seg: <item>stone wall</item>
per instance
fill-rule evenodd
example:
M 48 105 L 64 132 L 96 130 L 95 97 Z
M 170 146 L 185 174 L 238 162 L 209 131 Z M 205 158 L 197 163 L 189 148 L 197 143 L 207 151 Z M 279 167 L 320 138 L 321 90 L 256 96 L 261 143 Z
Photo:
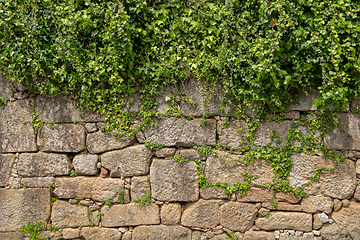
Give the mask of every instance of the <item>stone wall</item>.
M 214 98 L 209 105 L 211 118 L 205 122 L 205 127 L 200 127 L 205 100 L 195 81 L 178 88 L 200 103 L 196 108 L 180 101 L 179 106 L 186 116 L 193 115 L 195 119 L 169 117 L 156 121 L 157 125 L 122 141 L 110 135 L 104 135 L 98 128 L 104 125 L 104 117 L 75 108 L 73 100 L 63 96 L 49 98 L 28 93 L 27 86 L 9 83 L 2 75 L 0 81 L 0 96 L 7 100 L 7 104 L 0 107 L 0 239 L 30 239 L 19 233 L 20 227 L 28 223 L 45 222 L 48 230 L 40 234 L 48 239 L 101 239 L 108 240 L 172 239 L 208 239 L 219 240 L 228 238 L 228 234 L 249 240 L 254 239 L 360 239 L 360 188 L 357 178 L 360 174 L 360 115 L 349 111 L 357 106 L 356 100 L 337 117 L 343 126 L 337 127 L 322 140 L 326 146 L 341 151 L 346 160 L 338 164 L 323 157 L 323 153 L 318 151 L 313 155 L 298 153 L 291 156 L 292 170 L 289 178 L 291 186 L 298 187 L 310 180 L 318 166 L 336 169 L 321 175 L 319 180 L 305 190 L 310 196 L 302 198 L 289 194 L 259 187 L 273 182 L 274 174 L 271 164 L 262 158 L 247 166 L 240 161 L 229 161 L 229 159 L 242 159 L 241 155 L 223 150 L 207 157 L 198 153 L 192 147 L 202 145 L 215 146 L 218 142 L 226 149 L 237 149 L 247 130 L 247 123 L 241 119 L 226 123 L 227 118 L 217 111 L 220 102 Z M 291 106 L 292 110 L 281 122 L 263 122 L 255 134 L 255 145 L 274 144 L 269 135 L 276 129 L 281 140 L 285 140 L 292 121 L 297 120 L 303 115 L 316 110 L 311 101 L 317 94 L 312 91 L 309 96 L 301 95 L 299 104 Z M 208 181 L 232 184 L 244 182 L 242 174 L 246 171 L 254 177 L 251 188 L 243 195 L 236 194 L 226 195 L 222 189 L 200 188 L 195 159 L 201 160 Z M 34 131 L 31 114 L 35 111 L 45 123 L 41 129 Z M 172 88 L 165 91 L 163 96 L 159 96 L 160 104 L 157 109 L 162 112 L 169 106 L 163 100 L 166 95 L 178 89 Z M 162 143 L 166 147 L 153 151 L 144 146 L 145 141 Z M 151 191 L 151 205 L 141 205 L 135 200 L 144 199 Z M 170 158 L 177 154 L 189 160 L 181 164 Z M 309 130 L 300 126 L 300 131 L 305 135 L 309 135 Z M 275 193 L 278 202 L 275 210 L 272 203 Z M 60 229 L 52 233 L 51 227 Z M 139 106 L 129 106 L 135 110 Z

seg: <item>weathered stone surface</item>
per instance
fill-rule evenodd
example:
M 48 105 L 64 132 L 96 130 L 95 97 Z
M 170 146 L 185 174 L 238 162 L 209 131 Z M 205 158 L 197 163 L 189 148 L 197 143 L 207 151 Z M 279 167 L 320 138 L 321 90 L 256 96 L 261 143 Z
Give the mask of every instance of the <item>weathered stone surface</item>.
M 96 155 L 84 154 L 86 155 L 80 154 L 82 155 L 76 155 L 73 160 L 73 164 L 75 171 L 77 175 L 96 175 L 98 171 L 97 165 L 98 161 L 98 156 Z
M 224 227 L 236 231 L 244 232 L 250 229 L 254 224 L 255 219 L 257 215 L 258 210 L 254 205 L 246 203 L 228 202 L 220 207 L 220 224 Z
M 159 126 L 148 127 L 144 132 L 147 141 L 155 142 L 159 142 L 163 144 L 167 147 L 174 146 L 191 147 L 195 145 L 201 145 L 216 146 L 216 121 L 210 119 L 206 120 L 204 128 L 200 127 L 201 119 L 188 120 L 180 118 L 170 117 L 171 118 L 159 119 L 154 119 L 154 122 Z
M 349 235 L 354 239 L 359 239 L 360 235 L 360 230 L 359 226 L 360 220 L 360 203 L 354 202 L 350 202 L 350 203 L 349 207 L 345 208 L 343 208 L 339 211 L 332 214 L 332 219 L 342 228 L 343 228 L 345 233 Z
M 355 109 L 358 110 L 360 109 L 360 98 L 356 97 L 353 97 L 351 104 L 351 110 Z
M 244 238 L 248 240 L 275 240 L 275 237 L 273 232 L 257 231 L 248 231 L 244 233 Z
M 337 120 L 343 125 L 339 126 L 336 126 L 334 130 L 328 132 L 324 139 L 324 145 L 327 147 L 338 150 L 360 150 L 360 114 L 353 114 L 341 113 L 337 115 Z
M 5 189 L 1 188 L 0 191 L 0 213 L 0 232 L 13 231 L 18 231 L 22 225 L 27 224 L 27 222 L 34 222 L 38 221 L 47 222 L 50 216 L 50 192 L 46 189 L 22 189 L 18 190 L 12 189 Z
M 232 196 L 227 195 L 224 190 L 223 190 L 219 188 L 216 189 L 211 187 L 205 187 L 203 188 L 204 189 L 200 188 L 200 195 L 202 199 L 228 199 Z
M 223 126 L 225 125 L 225 121 L 219 121 L 217 127 L 217 133 L 219 137 L 220 144 L 224 147 L 228 149 L 237 149 L 241 148 L 240 141 L 246 139 L 246 136 L 248 127 L 246 121 L 242 120 L 236 120 L 231 122 L 230 122 L 229 126 Z
M 220 234 L 222 235 L 218 235 L 210 239 L 215 240 L 225 240 L 229 239 L 229 236 L 225 234 Z
M 149 173 L 150 161 L 152 153 L 145 145 L 137 145 L 133 146 L 123 149 L 105 153 L 101 155 L 101 162 L 102 166 L 110 170 L 110 177 L 118 177 L 122 176 L 126 177 L 133 176 L 145 175 Z
M 323 222 L 321 220 L 319 216 L 319 214 L 313 214 L 313 229 L 319 230 L 317 229 L 319 229 L 323 226 Z
M 14 163 L 14 159 L 15 155 L 11 154 L 0 154 L 0 187 L 8 186 L 9 182 L 9 178 L 11 170 L 12 167 Z
M 189 203 L 185 205 L 185 209 L 182 216 L 181 221 L 181 225 L 189 227 L 204 228 L 213 228 L 217 226 L 220 222 L 219 210 L 219 206 L 221 202 L 218 200 L 200 200 L 194 203 Z
M 164 204 L 161 208 L 161 223 L 167 225 L 176 225 L 180 222 L 181 216 L 181 205 L 178 203 L 172 203 L 168 204 Z
M 316 90 L 312 89 L 310 90 L 309 90 L 307 94 L 304 92 L 300 92 L 299 98 L 298 99 L 299 103 L 297 104 L 289 104 L 288 107 L 289 108 L 292 110 L 303 111 L 313 111 L 317 110 L 316 106 L 314 105 L 313 101 L 315 98 L 319 98 L 319 92 Z
M 359 179 L 360 175 L 360 160 L 357 160 L 356 163 L 356 175 Z
M 23 240 L 23 235 L 21 233 L 17 232 L 7 232 L 1 233 L 0 231 L 0 240 Z
M 119 191 L 120 187 L 124 187 L 124 181 L 120 179 L 104 178 L 99 177 L 95 178 L 87 177 L 74 177 L 76 178 L 69 177 L 64 178 L 56 178 L 55 184 L 55 188 L 53 193 L 60 198 L 67 199 L 73 198 L 74 199 L 88 198 L 97 201 L 105 201 L 110 197 L 114 202 L 118 199 Z M 126 190 L 125 197 L 126 202 L 129 202 L 129 195 L 128 190 Z
M 326 214 L 330 214 L 332 211 L 334 204 L 330 197 L 326 197 L 311 196 L 304 198 L 301 203 L 301 205 L 303 209 L 303 211 L 308 213 L 325 212 Z
M 298 111 L 292 111 L 284 114 L 284 119 L 295 120 L 296 120 L 300 119 L 300 112 Z
M 265 202 L 270 201 L 272 200 L 275 193 L 274 190 L 266 189 L 262 188 L 258 188 L 252 187 L 250 190 L 246 191 L 244 195 L 242 195 L 236 194 L 237 198 L 237 201 L 242 202 Z
M 150 191 L 150 183 L 147 176 L 143 176 L 139 177 L 133 177 L 131 181 L 131 197 L 132 201 L 133 201 L 139 198 L 143 198 L 148 191 Z
M 299 212 L 303 211 L 303 207 L 300 205 L 295 205 L 285 202 L 278 202 L 277 205 L 276 210 L 283 211 L 290 211 Z M 266 202 L 262 204 L 262 207 L 269 209 L 274 209 L 274 208 L 271 202 Z
M 133 203 L 129 204 L 121 205 L 113 205 L 110 209 L 108 206 L 104 206 L 100 211 L 104 214 L 102 218 L 102 227 L 111 227 L 130 226 L 160 224 L 159 211 L 159 206 L 155 204 L 141 206 Z
M 287 202 L 293 204 L 295 204 L 301 201 L 302 198 L 301 197 L 297 197 L 294 195 L 290 193 L 288 193 L 278 192 L 277 194 L 276 192 L 277 200 L 280 202 Z
M 68 239 L 79 238 L 80 236 L 80 229 L 65 228 L 64 230 L 63 228 L 62 235 L 64 239 Z
M 51 97 L 37 95 L 35 102 L 35 110 L 39 118 L 46 122 L 54 121 L 56 123 L 73 123 L 74 121 L 85 122 L 93 122 L 104 121 L 105 116 L 100 115 L 93 112 L 81 109 L 75 107 L 76 103 L 75 100 L 63 95 L 59 95 Z
M 312 231 L 312 214 L 303 213 L 281 212 L 272 212 L 269 218 L 260 218 L 256 220 L 256 226 L 264 230 L 276 230 L 280 229 L 289 230 L 308 231 Z
M 342 202 L 340 200 L 336 199 L 334 199 L 334 211 L 339 211 L 340 210 L 342 206 Z M 354 199 L 355 197 L 357 190 L 356 190 L 354 195 Z M 358 190 L 358 187 L 357 188 Z
M 132 232 L 125 232 L 122 236 L 122 240 L 132 240 Z
M 120 240 L 122 234 L 116 229 L 106 228 L 90 227 L 92 228 L 86 227 L 81 229 L 81 236 L 82 236 L 87 240 Z
M 96 123 L 87 123 L 86 122 L 85 127 L 88 133 L 91 133 L 97 131 L 97 128 Z
M 190 160 L 188 161 L 192 161 L 196 159 L 202 160 L 206 160 L 206 157 L 203 155 L 199 154 L 196 150 L 192 149 L 183 149 L 179 150 L 177 154 L 181 156 L 181 157 Z
M 329 197 L 341 199 L 346 199 L 351 197 L 356 187 L 356 180 L 354 162 L 346 159 L 344 162 L 337 164 L 334 172 L 328 171 L 321 175 L 318 184 L 318 189 L 315 189 L 316 184 L 313 184 L 313 188 L 305 188 L 306 191 L 318 195 L 322 194 L 323 195 Z M 331 160 L 327 159 L 317 156 L 307 155 L 303 153 L 299 154 L 291 155 L 292 166 L 292 171 L 289 178 L 291 186 L 298 187 L 310 180 L 311 176 L 315 175 L 315 167 L 335 168 L 335 163 Z
M 64 154 L 60 154 L 37 152 L 39 153 L 22 153 L 20 156 L 17 164 L 18 168 L 18 172 L 19 176 L 26 177 L 42 177 L 55 176 L 70 175 L 71 165 L 69 158 Z
M 338 239 L 345 240 L 351 239 L 351 237 L 350 236 L 344 228 L 336 223 L 332 223 L 334 224 L 328 224 L 324 226 L 320 229 L 321 235 L 322 238 L 326 240 L 340 240 Z M 354 238 L 357 239 L 359 238 Z
M 26 187 L 33 188 L 47 188 L 51 186 L 54 182 L 55 178 L 53 177 L 33 177 L 31 178 L 22 178 L 21 180 L 21 184 L 22 186 L 26 185 Z
M 80 152 L 84 150 L 85 140 L 85 129 L 82 125 L 78 124 L 79 125 L 71 124 L 61 124 L 57 126 L 44 126 L 38 134 L 37 143 L 40 150 L 46 152 Z
M 269 209 L 265 208 L 260 208 L 258 212 L 258 217 L 264 217 L 271 211 Z
M 0 97 L 4 99 L 5 100 L 9 100 L 12 96 L 13 95 L 12 82 L 6 79 L 6 76 L 2 74 L 0 74 Z
M 158 226 L 139 226 L 134 229 L 132 236 L 132 240 L 166 240 L 170 239 L 179 240 L 191 240 L 191 231 L 190 229 L 179 226 L 164 226 L 160 225 Z
M 89 152 L 93 154 L 98 153 L 121 149 L 131 145 L 135 143 L 136 139 L 134 135 L 130 137 L 128 137 L 124 140 L 120 138 L 117 138 L 111 134 L 108 134 L 105 136 L 104 132 L 98 131 L 97 132 L 88 134 L 87 137 L 86 142 Z
M 353 197 L 359 201 L 360 201 L 360 187 L 359 184 L 356 188 L 355 192 Z M 335 207 L 334 208 L 335 210 Z
M 195 162 L 187 162 L 180 164 L 174 160 L 163 160 L 154 158 L 150 170 L 150 177 L 152 196 L 155 199 L 159 201 L 181 201 L 190 202 L 195 201 L 199 199 L 199 187 L 197 182 L 198 178 Z
M 82 207 L 79 205 L 74 204 L 70 204 L 68 201 L 58 200 L 56 201 L 55 201 L 52 207 L 52 212 L 51 216 L 52 226 L 60 228 L 71 227 L 88 226 L 89 222 L 89 219 L 87 215 L 87 209 L 86 207 Z
M 31 113 L 31 108 L 30 101 L 26 100 L 20 100 L 13 102 L 8 102 L 7 105 L 0 106 L 0 152 L 32 152 L 37 151 L 35 135 L 35 131 L 31 125 L 32 120 Z
M 163 148 L 158 150 L 157 150 L 154 155 L 159 158 L 165 158 L 170 157 L 174 155 L 176 150 L 175 148 Z

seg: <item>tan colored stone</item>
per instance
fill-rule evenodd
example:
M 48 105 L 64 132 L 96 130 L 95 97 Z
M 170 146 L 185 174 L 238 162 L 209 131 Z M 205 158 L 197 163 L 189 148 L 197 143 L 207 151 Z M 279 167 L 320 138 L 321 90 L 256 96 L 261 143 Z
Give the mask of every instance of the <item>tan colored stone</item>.
M 35 132 L 31 124 L 32 120 L 31 113 L 32 113 L 31 108 L 30 101 L 26 100 L 18 100 L 20 101 L 9 102 L 5 105 L 0 106 L 0 153 L 23 152 L 32 152 L 37 151 Z
M 300 119 L 300 112 L 298 111 L 292 111 L 284 114 L 284 119 L 295 120 L 296 120 Z
M 353 197 L 357 200 L 360 201 L 360 185 L 357 185 L 355 192 Z
M 176 150 L 175 148 L 162 148 L 158 150 L 157 149 L 154 155 L 159 158 L 165 158 L 170 157 L 174 155 Z
M 0 240 L 23 240 L 23 235 L 21 233 L 17 232 L 7 232 L 1 233 L 0 231 Z
M 280 202 L 289 202 L 287 203 L 295 204 L 301 201 L 302 198 L 301 197 L 297 197 L 294 195 L 290 193 L 278 192 L 277 194 L 276 192 L 277 200 Z
M 37 222 L 35 221 L 47 222 L 50 216 L 50 192 L 46 189 L 21 189 L 17 190 L 13 189 L 6 189 L 0 188 L 0 204 L 1 202 L 0 211 L 0 232 L 13 231 L 18 231 L 23 224 L 24 226 L 28 222 Z
M 132 240 L 132 232 L 127 232 L 123 234 L 122 239 L 123 240 Z
M 173 146 L 192 147 L 196 145 L 201 145 L 216 146 L 216 121 L 210 119 L 206 120 L 204 128 L 200 127 L 201 119 L 187 120 L 182 118 L 170 117 L 171 118 L 158 119 L 154 119 L 154 123 L 158 125 L 147 128 L 144 132 L 147 141 L 155 142 L 159 142 L 163 144 L 167 147 Z
M 220 234 L 222 235 L 218 235 L 211 239 L 214 240 L 228 240 L 229 238 L 229 236 L 225 234 Z M 201 238 L 198 239 L 201 240 Z
M 274 190 L 266 189 L 262 188 L 258 188 L 252 187 L 250 190 L 246 191 L 244 195 L 242 195 L 236 194 L 237 198 L 237 201 L 242 202 L 267 202 L 272 200 L 275 193 Z
M 83 154 L 79 154 L 81 155 L 76 155 L 73 160 L 73 164 L 75 171 L 77 175 L 96 175 L 98 171 L 97 165 L 98 163 L 98 157 L 97 155 Z
M 300 205 L 295 205 L 285 202 L 279 202 L 278 201 L 276 210 L 283 211 L 290 211 L 299 212 L 303 211 L 303 207 Z M 274 209 L 271 202 L 266 202 L 262 204 L 262 207 L 264 207 L 268 209 Z
M 55 232 L 49 231 L 44 231 L 40 233 L 39 232 L 39 236 L 46 238 L 44 239 L 53 240 L 57 240 L 61 239 L 61 233 L 59 231 Z
M 14 163 L 15 157 L 15 155 L 11 154 L 0 154 L 0 187 L 4 187 L 9 185 L 9 180 L 11 169 Z
M 303 211 L 309 213 L 324 212 L 328 214 L 330 214 L 332 211 L 334 204 L 330 197 L 326 197 L 311 196 L 304 198 L 301 203 L 301 205 L 303 209 Z
M 48 126 L 44 126 L 38 134 L 37 143 L 40 150 L 46 152 L 64 152 L 75 153 L 80 152 L 84 150 L 85 142 L 85 129 L 83 125 L 77 124 L 58 124 L 60 125 Z
M 31 188 L 47 188 L 53 185 L 55 178 L 53 177 L 35 177 L 31 178 L 22 178 L 21 181 L 21 185 L 24 186 Z
M 198 178 L 195 162 L 187 162 L 180 164 L 174 160 L 163 160 L 154 158 L 150 170 L 150 178 L 152 194 L 153 198 L 159 201 L 179 201 L 190 202 L 195 201 L 199 199 L 199 187 L 197 182 Z
M 340 200 L 336 199 L 334 199 L 334 211 L 339 211 L 340 210 L 342 206 L 342 202 Z
M 323 225 L 323 223 L 320 218 L 318 214 L 313 214 L 313 229 L 317 230 L 321 228 Z
M 228 149 L 238 149 L 241 147 L 240 142 L 241 140 L 245 140 L 248 128 L 246 121 L 242 120 L 240 120 L 230 121 L 229 126 L 225 126 L 225 121 L 219 121 L 218 124 L 217 129 L 217 133 L 219 137 L 220 144 L 224 147 Z
M 165 225 L 176 225 L 180 222 L 181 216 L 181 205 L 178 203 L 172 203 L 168 204 L 164 204 L 161 208 L 161 223 Z
M 190 161 L 196 160 L 197 159 L 202 160 L 206 160 L 206 157 L 203 155 L 199 154 L 196 150 L 192 149 L 183 149 L 179 150 L 177 154 L 181 156 L 181 157 L 189 160 Z
M 360 159 L 356 161 L 356 175 L 359 179 L 360 176 Z
M 277 230 L 281 229 L 286 230 L 309 231 L 312 231 L 312 214 L 303 213 L 287 212 L 272 212 L 269 218 L 258 218 L 256 221 L 256 226 L 263 230 Z
M 188 203 L 185 205 L 185 209 L 182 215 L 181 221 L 181 225 L 189 227 L 204 228 L 213 228 L 217 226 L 220 222 L 219 210 L 219 206 L 220 202 L 216 200 L 199 200 L 198 202 L 192 203 Z
M 97 131 L 97 128 L 96 123 L 87 123 L 84 125 L 88 133 L 91 133 Z
M 332 218 L 337 224 L 343 228 L 344 228 L 345 232 L 350 235 L 353 239 L 358 239 L 360 235 L 360 230 L 359 226 L 360 220 L 360 203 L 352 202 L 351 201 L 349 206 L 344 208 L 344 206 L 340 211 L 332 213 Z
M 142 176 L 138 177 L 133 177 L 131 183 L 132 181 L 131 188 L 131 197 L 132 201 L 133 201 L 139 198 L 143 198 L 148 191 L 150 191 L 150 183 L 147 176 Z
M 171 239 L 182 240 L 191 240 L 191 231 L 190 229 L 179 226 L 167 226 L 159 225 L 157 226 L 139 226 L 134 229 L 132 236 L 132 240 L 167 240 Z
M 55 188 L 53 193 L 60 198 L 67 199 L 71 198 L 75 199 L 79 199 L 86 198 L 91 199 L 95 201 L 105 201 L 110 197 L 115 203 L 118 199 L 120 187 L 124 187 L 124 181 L 120 179 L 105 178 L 79 177 L 71 178 L 70 176 L 65 178 L 56 178 L 55 184 Z M 129 194 L 127 189 L 125 195 L 125 201 L 129 203 Z
M 106 228 L 90 227 L 92 228 L 86 227 L 81 229 L 81 236 L 82 236 L 87 240 L 120 240 L 122 234 L 116 229 Z
M 103 179 L 104 178 L 107 176 L 108 172 L 105 168 L 101 167 L 100 170 L 100 175 Z
M 292 167 L 292 171 L 289 178 L 290 184 L 295 187 L 299 187 L 309 181 L 311 177 L 315 174 L 315 168 L 320 166 L 326 168 L 335 168 L 335 172 L 328 171 L 320 175 L 320 180 L 312 185 L 314 186 L 305 188 L 306 192 L 316 195 L 322 195 L 333 198 L 344 199 L 350 198 L 353 194 L 356 187 L 356 180 L 354 163 L 350 160 L 346 159 L 346 160 L 336 165 L 332 160 L 323 158 L 319 156 L 307 155 L 303 153 L 291 155 Z
M 231 229 L 231 230 L 244 232 L 250 229 L 254 224 L 255 219 L 257 215 L 258 210 L 254 205 L 245 203 L 232 202 L 228 202 L 220 207 L 220 223 L 223 227 Z
M 113 151 L 105 153 L 101 155 L 101 162 L 102 166 L 111 171 L 110 174 L 111 177 L 118 177 L 122 176 L 127 177 L 143 175 L 147 175 L 149 173 L 150 161 L 152 153 L 145 145 L 136 145 L 120 150 Z
M 79 238 L 80 236 L 80 229 L 65 228 L 64 230 L 63 228 L 62 235 L 64 239 L 68 239 Z
M 86 144 L 90 153 L 92 154 L 101 153 L 109 151 L 121 149 L 134 144 L 136 141 L 135 135 L 128 137 L 124 140 L 120 137 L 118 138 L 111 134 L 106 135 L 102 132 L 100 131 L 96 131 L 98 132 L 88 134 L 86 140 Z
M 248 231 L 244 233 L 244 238 L 248 240 L 274 240 L 276 239 L 273 232 L 259 231 Z
M 89 222 L 89 219 L 87 215 L 87 207 L 82 207 L 79 205 L 74 204 L 70 204 L 68 201 L 58 200 L 56 201 L 55 201 L 52 207 L 52 212 L 51 216 L 52 226 L 60 228 L 73 227 L 88 226 Z
M 159 206 L 155 204 L 140 206 L 133 203 L 129 204 L 121 205 L 113 205 L 110 209 L 108 206 L 104 206 L 100 211 L 104 214 L 102 218 L 102 227 L 111 227 L 130 226 L 160 224 L 159 211 Z
M 265 208 L 260 208 L 258 212 L 258 217 L 264 217 L 271 211 Z
M 26 177 L 43 177 L 56 176 L 69 175 L 71 168 L 71 163 L 67 155 L 63 154 L 59 154 L 38 152 L 39 153 L 22 153 L 19 158 L 17 165 L 18 167 L 18 172 L 19 176 Z
M 351 239 L 349 235 L 346 231 L 347 230 L 343 228 L 335 222 L 332 224 L 327 224 L 320 229 L 321 235 L 322 238 L 326 240 L 340 240 Z M 354 239 L 359 239 L 357 238 L 356 238 Z

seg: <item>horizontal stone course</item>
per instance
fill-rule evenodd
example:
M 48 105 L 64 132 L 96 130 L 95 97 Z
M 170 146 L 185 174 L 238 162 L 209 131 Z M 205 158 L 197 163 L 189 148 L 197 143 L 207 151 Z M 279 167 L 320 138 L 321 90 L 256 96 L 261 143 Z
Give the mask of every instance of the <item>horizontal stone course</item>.
M 289 230 L 308 231 L 306 232 L 312 231 L 312 214 L 305 213 L 285 212 L 272 212 L 268 218 L 259 218 L 255 221 L 257 227 L 263 230 Z
M 160 225 L 156 226 L 140 226 L 136 227 L 133 231 L 132 238 L 132 240 L 149 240 L 147 239 L 156 240 L 166 240 L 170 239 L 185 240 L 192 240 L 191 235 L 191 230 L 187 228 L 179 226 L 167 226 Z

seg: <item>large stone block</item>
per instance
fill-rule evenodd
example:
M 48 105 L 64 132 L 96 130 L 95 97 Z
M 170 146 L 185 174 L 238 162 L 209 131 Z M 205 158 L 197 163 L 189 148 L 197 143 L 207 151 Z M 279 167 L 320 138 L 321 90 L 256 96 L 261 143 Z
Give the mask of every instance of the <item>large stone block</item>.
M 104 206 L 100 211 L 104 214 L 102 218 L 102 227 L 113 227 L 130 226 L 160 224 L 159 210 L 159 206 L 155 204 L 141 206 L 133 203 L 129 204 L 121 205 L 114 205 L 109 208 L 108 206 Z
M 9 178 L 12 166 L 13 166 L 14 162 L 15 158 L 14 160 L 15 155 L 11 154 L 0 154 L 0 187 L 8 186 L 9 182 Z
M 238 149 L 242 146 L 241 145 L 240 141 L 246 139 L 246 136 L 248 127 L 246 121 L 242 120 L 237 120 L 230 122 L 229 126 L 225 126 L 225 121 L 219 121 L 217 127 L 217 133 L 219 137 L 220 144 L 224 147 L 228 149 Z
M 13 231 L 19 231 L 20 227 L 30 222 L 37 222 L 35 221 L 47 222 L 50 216 L 50 200 L 51 196 L 49 191 L 46 189 L 22 189 L 18 190 L 12 189 L 5 189 L 1 188 L 0 191 L 0 213 L 0 232 Z
M 73 160 L 73 165 L 77 175 L 96 175 L 98 171 L 97 165 L 98 163 L 98 158 L 100 158 L 96 155 L 84 154 L 79 154 L 81 155 L 76 155 Z
M 245 192 L 245 194 L 241 195 L 237 194 L 237 201 L 242 202 L 256 202 L 254 203 L 263 202 L 268 202 L 272 200 L 276 191 L 268 189 L 263 188 L 259 188 L 253 187 L 251 189 Z
M 85 129 L 82 125 L 78 124 L 79 125 L 71 124 L 61 124 L 57 126 L 44 126 L 38 134 L 37 142 L 39 149 L 45 152 L 66 152 L 75 153 L 80 152 L 84 150 L 85 142 Z
M 89 222 L 89 219 L 87 215 L 87 207 L 83 207 L 79 205 L 75 204 L 70 204 L 68 201 L 58 200 L 56 201 L 55 201 L 52 207 L 52 212 L 51 216 L 52 226 L 60 228 L 73 227 L 88 226 Z
M 3 232 L 5 233 L 0 233 L 0 240 L 23 240 L 24 238 L 22 234 L 18 232 Z
M 191 230 L 187 228 L 179 226 L 167 226 L 159 225 L 157 226 L 140 226 L 136 227 L 133 231 L 132 240 L 166 240 L 170 239 L 183 240 L 191 240 Z
M 38 152 L 39 153 L 24 153 L 20 155 L 17 165 L 18 171 L 19 176 L 24 177 L 41 177 L 56 176 L 69 175 L 71 168 L 71 163 L 67 155 L 63 154 L 59 154 Z
M 35 135 L 35 131 L 31 125 L 32 120 L 31 113 L 31 106 L 29 100 L 21 100 L 13 102 L 8 102 L 7 105 L 0 106 L 0 152 L 30 152 L 37 151 Z
M 220 224 L 219 208 L 221 203 L 222 205 L 222 200 L 199 200 L 198 202 L 192 203 L 187 203 L 181 219 L 181 225 L 189 227 L 202 228 L 213 228 Z
M 301 203 L 301 205 L 303 209 L 303 211 L 308 213 L 325 212 L 326 214 L 330 214 L 331 213 L 333 209 L 334 203 L 331 199 L 332 198 L 326 197 L 311 196 L 304 198 Z
M 199 187 L 197 182 L 198 178 L 195 162 L 187 162 L 180 164 L 174 160 L 163 160 L 154 158 L 150 170 L 150 178 L 152 194 L 153 198 L 160 201 L 179 201 L 190 202 L 195 201 L 199 199 Z
M 259 231 L 246 231 L 244 235 L 244 239 L 251 240 L 276 240 L 275 236 L 273 232 Z
M 349 235 L 354 239 L 359 239 L 360 237 L 360 203 L 354 202 L 351 201 L 349 206 L 347 208 L 343 208 L 337 212 L 334 212 L 332 215 L 333 220 L 343 229 L 343 232 Z
M 75 199 L 86 198 L 92 199 L 96 201 L 106 201 L 109 197 L 115 202 L 117 201 L 120 189 L 124 186 L 124 181 L 120 179 L 104 178 L 99 177 L 95 178 L 89 177 L 77 177 L 73 178 L 69 177 L 62 178 L 56 178 L 55 185 L 54 194 L 60 198 L 67 199 L 71 198 Z M 129 200 L 129 195 L 128 190 L 126 190 L 125 199 L 127 203 Z
M 53 177 L 32 177 L 30 178 L 21 178 L 21 185 L 24 186 L 31 188 L 47 188 L 53 185 L 55 178 Z
M 101 162 L 102 166 L 110 170 L 111 171 L 110 176 L 115 177 L 126 176 L 124 177 L 144 175 L 148 174 L 150 165 L 150 160 L 152 155 L 152 151 L 151 151 L 144 145 L 136 145 L 120 150 L 105 153 L 101 155 Z
M 76 108 L 76 104 L 75 100 L 63 95 L 59 95 L 51 97 L 37 95 L 35 102 L 35 110 L 38 115 L 38 117 L 46 123 L 52 121 L 56 123 L 72 123 L 76 121 L 83 122 L 97 122 L 104 121 L 105 118 L 106 117 L 87 110 Z
M 336 126 L 333 131 L 328 132 L 324 139 L 324 145 L 332 149 L 341 150 L 360 150 L 360 114 L 353 114 L 341 113 L 337 115 L 337 119 L 343 126 Z
M 150 183 L 147 176 L 141 176 L 139 177 L 133 177 L 131 180 L 131 198 L 133 202 L 139 198 L 143 198 L 148 191 L 150 191 Z
M 182 207 L 181 204 L 177 203 L 168 203 L 170 204 L 166 204 L 162 205 L 161 210 L 161 223 L 167 225 L 176 225 L 180 222 L 181 216 Z
M 105 228 L 91 227 L 93 228 L 86 227 L 82 229 L 81 230 L 81 234 L 85 239 L 86 240 L 120 240 L 122 235 L 118 230 L 118 229 Z
M 306 232 L 312 231 L 312 214 L 303 213 L 285 212 L 272 212 L 268 218 L 258 218 L 256 221 L 256 226 L 263 230 L 287 230 L 308 231 Z
M 109 134 L 105 135 L 102 131 L 97 131 L 97 132 L 89 134 L 87 136 L 86 142 L 89 152 L 93 154 L 105 152 L 113 150 L 116 150 L 124 148 L 133 144 L 137 141 L 135 135 L 128 137 L 124 140 L 120 139 L 122 138 L 117 138 L 111 134 Z
M 292 171 L 289 178 L 291 186 L 299 187 L 309 181 L 311 177 L 315 174 L 315 167 L 335 168 L 334 172 L 328 171 L 320 175 L 320 180 L 311 186 L 304 189 L 308 192 L 315 195 L 322 195 L 333 198 L 344 199 L 350 198 L 354 192 L 356 187 L 356 176 L 354 162 L 347 159 L 343 162 L 336 164 L 331 160 L 317 156 L 303 154 L 296 154 L 291 156 L 292 165 Z
M 236 231 L 244 232 L 250 229 L 254 224 L 257 214 L 258 210 L 254 205 L 246 203 L 228 202 L 220 207 L 220 224 L 224 227 Z
M 4 99 L 5 100 L 9 100 L 12 96 L 13 95 L 12 82 L 6 79 L 6 76 L 2 74 L 0 74 L 0 97 Z
M 153 126 L 148 128 L 144 131 L 145 137 L 147 141 L 155 142 L 159 142 L 165 145 L 166 147 L 173 146 L 191 147 L 195 145 L 201 145 L 216 146 L 216 121 L 210 119 L 206 120 L 204 128 L 200 127 L 201 119 L 188 120 L 181 118 L 169 117 L 171 118 L 159 119 L 154 119 L 155 123 L 159 126 Z

